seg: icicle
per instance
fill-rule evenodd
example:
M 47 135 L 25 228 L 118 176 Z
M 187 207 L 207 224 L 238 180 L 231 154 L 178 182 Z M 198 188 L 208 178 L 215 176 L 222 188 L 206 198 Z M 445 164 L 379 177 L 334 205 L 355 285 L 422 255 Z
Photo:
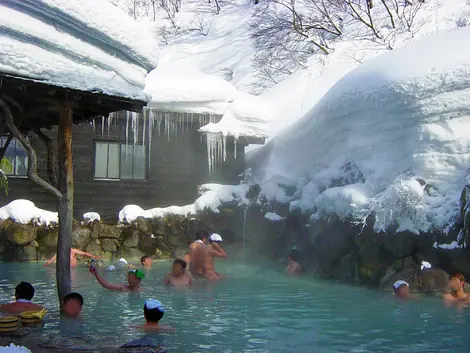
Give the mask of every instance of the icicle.
M 129 114 L 130 114 L 127 110 L 126 112 L 126 132 L 125 130 L 126 138 L 126 145 L 128 144 L 129 136 Z
M 104 129 L 105 117 L 103 116 L 101 116 L 101 137 L 105 136 L 104 135 Z
M 151 157 L 152 139 L 154 123 L 155 115 L 154 117 L 154 113 L 151 109 L 149 112 L 149 117 L 148 122 L 149 120 L 148 139 L 148 166 L 150 170 Z
M 234 158 L 237 159 L 237 140 L 234 136 Z
M 110 113 L 108 116 L 107 121 L 106 119 L 107 123 L 107 137 L 109 140 L 110 131 L 110 127 L 112 120 L 112 118 L 115 113 Z
M 134 112 L 132 112 L 131 115 L 131 120 L 133 136 L 133 143 L 134 149 L 135 151 L 135 146 L 138 142 L 138 114 Z
M 226 137 L 227 136 L 223 135 L 223 162 L 227 161 L 226 160 Z

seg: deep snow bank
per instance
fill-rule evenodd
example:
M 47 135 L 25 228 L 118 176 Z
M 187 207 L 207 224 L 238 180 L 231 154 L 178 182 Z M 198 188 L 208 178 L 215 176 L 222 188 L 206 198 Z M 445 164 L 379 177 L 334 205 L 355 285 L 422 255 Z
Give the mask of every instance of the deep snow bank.
M 102 92 L 109 95 L 125 97 L 142 100 L 149 99 L 143 92 L 146 73 L 157 65 L 157 48 L 155 41 L 149 40 L 153 35 L 152 31 L 146 26 L 135 21 L 110 3 L 104 0 L 84 0 L 79 2 L 63 0 L 24 0 L 26 1 L 4 2 L 0 6 L 0 21 L 2 25 L 0 32 L 0 71 L 7 74 L 41 81 L 60 86 L 81 90 Z
M 375 229 L 383 229 L 397 222 L 400 230 L 406 229 L 417 232 L 430 230 L 433 226 L 445 227 L 456 213 L 460 193 L 464 185 L 470 161 L 470 108 L 469 103 L 470 89 L 470 30 L 467 28 L 414 42 L 406 47 L 387 53 L 362 65 L 348 74 L 336 84 L 305 117 L 278 136 L 265 147 L 265 160 L 258 168 L 262 181 L 262 193 L 268 200 L 291 201 L 291 207 L 320 216 L 330 213 L 362 219 L 372 211 L 376 214 Z M 292 188 L 297 191 L 293 194 L 285 191 Z

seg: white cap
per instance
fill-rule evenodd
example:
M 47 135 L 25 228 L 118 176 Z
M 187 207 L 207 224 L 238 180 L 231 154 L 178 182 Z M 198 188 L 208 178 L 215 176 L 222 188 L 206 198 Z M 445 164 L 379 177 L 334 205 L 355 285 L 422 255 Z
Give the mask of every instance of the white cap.
M 116 269 L 117 268 L 113 265 L 110 265 L 107 269 L 108 271 L 112 271 Z
M 127 265 L 128 265 L 128 263 L 126 259 L 122 258 L 120 259 L 119 259 L 118 263 L 123 263 Z
M 165 312 L 165 309 L 163 305 L 160 301 L 153 299 L 147 299 L 144 304 L 146 308 L 151 310 L 153 309 L 157 309 L 161 312 Z
M 432 266 L 429 262 L 423 261 L 422 260 L 421 266 L 421 270 L 426 269 L 432 268 Z
M 409 287 L 409 284 L 406 282 L 402 280 L 398 280 L 400 281 L 396 281 L 392 286 L 393 286 L 394 290 L 396 290 L 403 285 L 407 285 L 405 286 Z
M 210 237 L 210 241 L 215 242 L 221 242 L 223 241 L 221 236 L 219 234 L 213 233 Z

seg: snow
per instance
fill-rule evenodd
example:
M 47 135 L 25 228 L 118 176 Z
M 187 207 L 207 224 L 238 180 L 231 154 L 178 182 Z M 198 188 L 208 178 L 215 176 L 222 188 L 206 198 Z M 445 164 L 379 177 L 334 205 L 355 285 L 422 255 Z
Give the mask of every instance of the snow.
M 98 221 L 97 222 L 101 220 L 101 218 L 99 214 L 95 212 L 88 212 L 84 214 L 83 215 L 83 219 L 86 224 L 92 223 L 96 221 Z
M 216 76 L 205 74 L 196 69 L 177 65 L 162 64 L 148 74 L 146 81 L 145 91 L 153 97 L 148 108 L 165 111 L 195 113 L 202 113 L 223 115 L 229 103 L 234 100 L 238 93 L 237 89 L 230 83 Z
M 464 185 L 470 163 L 470 123 L 468 107 L 468 98 L 470 94 L 470 48 L 467 44 L 470 37 L 470 27 L 415 41 L 404 47 L 384 54 L 361 65 L 337 82 L 304 117 L 278 135 L 267 146 L 263 147 L 254 169 L 261 181 L 262 197 L 275 196 L 278 202 L 290 201 L 292 207 L 298 207 L 304 212 L 316 213 L 319 217 L 334 212 L 343 217 L 351 216 L 363 220 L 367 214 L 376 214 L 376 231 L 397 225 L 398 231 L 409 230 L 416 233 L 428 231 L 434 228 L 445 228 L 456 215 L 460 193 Z M 293 195 L 286 194 L 286 186 L 296 189 Z M 281 184 L 272 180 L 283 180 Z
M 32 223 L 39 226 L 49 226 L 53 224 L 58 224 L 58 213 L 45 210 L 36 207 L 34 203 L 28 200 L 19 199 L 13 201 L 6 205 L 0 208 L 0 220 L 6 220 L 10 219 L 18 223 L 25 224 Z
M 449 244 L 438 244 L 436 241 L 433 245 L 433 247 L 437 249 L 450 250 L 459 249 L 463 248 L 463 246 L 458 244 L 458 242 L 456 241 L 454 241 Z
M 0 348 L 0 352 L 5 353 L 31 353 L 31 349 L 30 351 L 28 348 L 21 346 L 16 346 L 15 344 L 11 344 L 8 346 L 1 346 Z
M 284 218 L 273 212 L 269 212 L 264 215 L 264 218 L 271 221 L 276 222 L 282 221 Z
M 86 0 L 78 2 L 72 2 L 65 0 L 26 0 L 12 4 L 6 3 L 0 5 L 0 20 L 4 28 L 0 36 L 0 72 L 10 75 L 44 82 L 48 84 L 80 90 L 147 101 L 149 97 L 143 93 L 146 73 L 157 65 L 157 47 L 155 41 L 147 40 L 153 35 L 150 28 L 133 20 L 116 7 L 104 0 Z
M 239 205 L 245 205 L 249 202 L 246 198 L 249 188 L 248 184 L 232 185 L 210 184 L 202 184 L 199 190 L 200 196 L 193 204 L 182 206 L 171 206 L 164 208 L 156 208 L 145 210 L 137 205 L 127 205 L 118 214 L 119 222 L 126 223 L 131 223 L 139 217 L 150 218 L 162 218 L 169 215 L 178 215 L 186 217 L 190 215 L 194 215 L 205 210 L 210 210 L 215 213 L 219 213 L 219 207 L 228 202 L 235 202 Z
M 228 105 L 227 109 L 219 123 L 209 123 L 198 130 L 207 134 L 220 134 L 223 136 L 233 136 L 237 139 L 241 137 L 248 137 L 263 138 L 267 137 L 267 124 L 270 118 L 273 113 L 270 107 L 269 102 L 260 97 L 245 93 L 240 93 L 232 103 Z

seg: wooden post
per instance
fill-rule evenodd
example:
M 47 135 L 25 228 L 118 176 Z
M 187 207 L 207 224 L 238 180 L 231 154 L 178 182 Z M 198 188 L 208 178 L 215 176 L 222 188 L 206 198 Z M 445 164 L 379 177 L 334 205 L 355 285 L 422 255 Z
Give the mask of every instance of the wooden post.
M 73 113 L 73 108 L 66 105 L 60 106 L 58 140 L 58 159 L 59 189 L 62 195 L 59 204 L 59 231 L 57 247 L 56 278 L 60 307 L 62 308 L 64 298 L 71 290 L 70 254 L 71 250 L 73 209 L 73 175 L 72 152 L 72 135 Z

